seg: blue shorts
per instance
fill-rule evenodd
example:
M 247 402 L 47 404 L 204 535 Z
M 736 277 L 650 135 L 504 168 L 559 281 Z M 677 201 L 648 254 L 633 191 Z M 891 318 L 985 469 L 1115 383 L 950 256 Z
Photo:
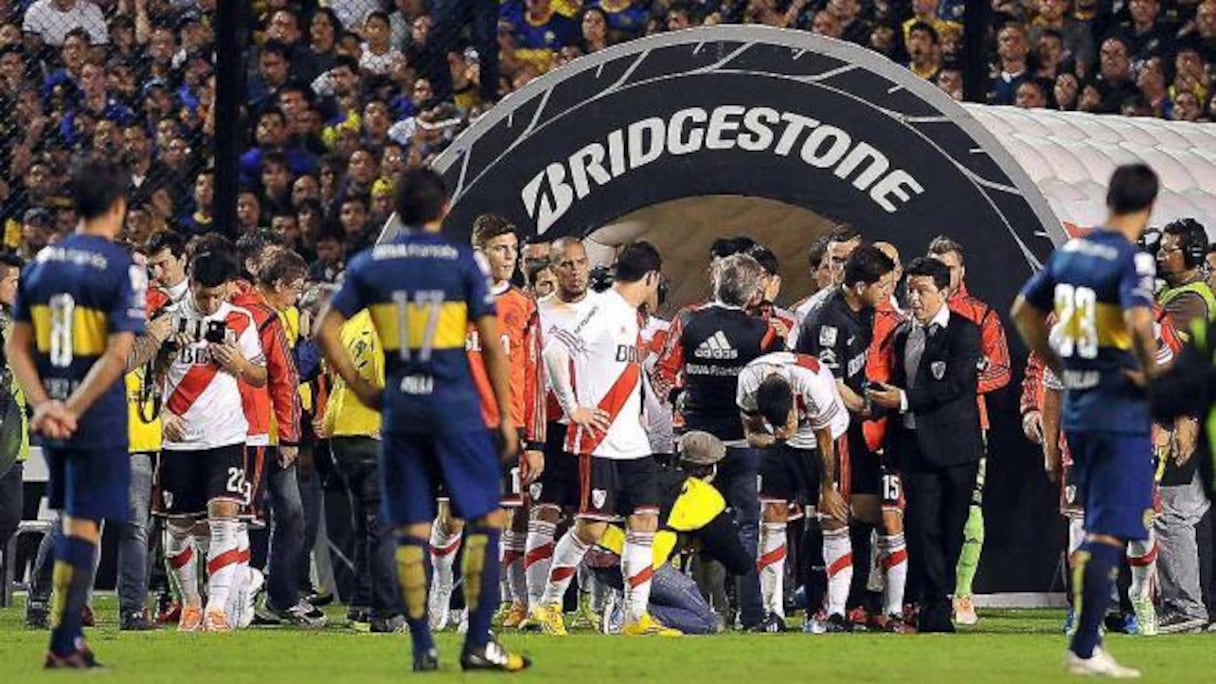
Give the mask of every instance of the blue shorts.
M 383 511 L 389 523 L 395 527 L 432 521 L 436 514 L 436 501 L 441 483 L 456 516 L 470 521 L 484 516 L 499 508 L 502 470 L 489 433 L 483 429 L 466 432 L 443 434 L 384 434 L 381 447 L 381 466 L 380 470 Z
M 1085 502 L 1084 528 L 1087 533 L 1108 535 L 1127 541 L 1147 540 L 1152 521 L 1154 472 L 1152 447 L 1150 436 L 1097 431 L 1082 432 L 1072 431 L 1065 435 L 1073 459 L 1072 474 L 1078 498 Z
M 129 517 L 128 505 L 131 474 L 130 455 L 126 449 L 69 449 L 44 447 L 43 451 L 49 471 L 48 504 L 50 508 L 58 510 L 71 517 L 99 521 L 105 519 L 125 523 Z

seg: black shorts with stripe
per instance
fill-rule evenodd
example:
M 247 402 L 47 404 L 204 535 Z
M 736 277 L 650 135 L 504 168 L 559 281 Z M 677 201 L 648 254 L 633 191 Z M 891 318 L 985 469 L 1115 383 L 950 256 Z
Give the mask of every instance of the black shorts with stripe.
M 233 502 L 244 506 L 250 501 L 251 487 L 246 477 L 245 444 L 237 444 L 202 450 L 162 450 L 154 481 L 157 492 L 158 514 L 166 516 L 206 516 L 209 502 L 216 500 Z

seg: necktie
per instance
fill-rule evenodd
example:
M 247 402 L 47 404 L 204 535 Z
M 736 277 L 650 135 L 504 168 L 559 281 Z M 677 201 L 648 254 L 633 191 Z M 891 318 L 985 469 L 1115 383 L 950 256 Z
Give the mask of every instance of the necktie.
M 907 342 L 905 353 L 905 369 L 907 380 L 907 390 L 917 385 L 917 379 L 920 362 L 923 355 L 927 335 L 925 327 L 914 323 Z M 916 428 L 914 415 L 910 411 L 904 415 L 904 425 L 911 430 Z

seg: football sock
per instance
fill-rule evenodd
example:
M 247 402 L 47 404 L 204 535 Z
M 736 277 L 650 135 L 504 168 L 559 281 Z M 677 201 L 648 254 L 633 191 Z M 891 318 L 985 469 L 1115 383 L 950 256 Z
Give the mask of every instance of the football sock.
M 251 557 L 249 537 L 247 524 L 239 521 L 237 535 L 237 558 L 236 569 L 226 609 L 231 625 L 237 627 L 245 608 L 250 579 L 249 561 Z
M 531 520 L 525 542 L 525 556 L 524 563 L 529 605 L 539 605 L 546 587 L 555 547 L 556 524 L 540 520 Z
M 885 574 L 884 599 L 884 613 L 889 616 L 902 614 L 908 567 L 908 558 L 904 533 L 892 535 L 883 535 L 879 537 L 878 542 L 882 567 Z
M 207 555 L 208 567 L 208 594 L 207 611 L 218 611 L 225 612 L 232 587 L 235 581 L 240 555 L 238 544 L 240 523 L 232 519 L 211 519 L 210 524 L 210 547 Z
M 497 529 L 488 527 L 474 527 L 469 530 L 462 559 L 462 574 L 464 585 L 464 596 L 468 613 L 468 628 L 465 647 L 466 651 L 481 649 L 489 641 L 491 622 L 500 602 L 499 588 L 501 567 L 498 557 L 501 532 Z
M 576 534 L 576 527 L 572 526 L 556 544 L 548 580 L 539 601 L 539 605 L 552 605 L 561 603 L 578 566 L 583 559 L 589 548 Z
M 454 584 L 454 565 L 457 552 L 461 546 L 462 532 L 457 530 L 454 534 L 449 534 L 437 519 L 432 526 L 430 538 L 431 559 L 433 576 L 432 581 L 432 586 L 439 587 L 449 591 Z
M 53 589 L 50 615 L 52 627 L 50 646 L 51 653 L 65 657 L 83 647 L 83 633 L 82 618 L 93 576 L 95 544 L 75 536 L 58 535 L 55 540 L 54 550 Z
M 627 623 L 636 622 L 647 614 L 654 570 L 653 546 L 655 533 L 650 531 L 628 531 L 622 552 L 621 570 L 624 581 L 625 616 Z
M 428 541 L 421 538 L 407 535 L 398 535 L 397 540 L 396 560 L 398 585 L 406 608 L 406 618 L 410 631 L 413 649 L 416 657 L 433 649 L 434 645 L 427 617 L 427 578 L 426 557 L 428 549 Z
M 201 602 L 198 583 L 198 553 L 195 549 L 194 538 L 191 525 L 179 525 L 171 521 L 167 525 L 166 554 L 170 569 L 170 574 L 181 600 L 183 606 L 199 607 Z
M 828 615 L 844 615 L 851 584 L 853 571 L 851 542 L 848 527 L 834 530 L 825 530 L 823 534 L 824 540 L 823 549 L 828 583 L 826 607 Z
M 984 521 L 983 510 L 981 506 L 972 505 L 969 509 L 969 515 L 964 530 L 964 538 L 962 548 L 956 568 L 956 596 L 972 596 L 973 582 L 978 568 L 984 540 Z
M 1119 547 L 1088 540 L 1077 553 L 1073 569 L 1074 585 L 1074 609 L 1076 616 L 1076 631 L 1070 643 L 1070 650 L 1080 658 L 1091 658 L 1095 647 L 1101 643 L 1100 628 L 1106 615 L 1123 550 Z
M 765 614 L 775 614 L 784 618 L 784 590 L 783 586 L 786 554 L 786 534 L 787 524 L 783 522 L 761 522 L 757 568 L 760 580 L 762 600 Z
M 1156 563 L 1158 549 L 1151 529 L 1147 540 L 1129 542 L 1127 548 L 1127 560 L 1130 567 L 1131 583 L 1128 592 L 1131 598 L 1152 598 L 1156 581 Z
M 501 549 L 503 584 L 503 599 L 515 603 L 526 604 L 528 599 L 526 576 L 524 568 L 525 535 L 513 530 L 505 530 L 502 535 Z

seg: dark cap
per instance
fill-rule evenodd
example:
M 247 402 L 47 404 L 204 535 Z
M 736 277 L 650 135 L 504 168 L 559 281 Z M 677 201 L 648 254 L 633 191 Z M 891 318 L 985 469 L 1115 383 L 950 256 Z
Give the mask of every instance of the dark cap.
M 716 464 L 724 458 L 726 452 L 726 448 L 720 439 L 706 432 L 700 431 L 692 431 L 681 437 L 678 446 L 681 461 L 694 465 L 705 466 Z
M 47 226 L 52 225 L 54 221 L 52 214 L 47 209 L 40 207 L 35 207 L 26 210 L 23 216 L 23 223 L 27 223 L 36 225 Z

